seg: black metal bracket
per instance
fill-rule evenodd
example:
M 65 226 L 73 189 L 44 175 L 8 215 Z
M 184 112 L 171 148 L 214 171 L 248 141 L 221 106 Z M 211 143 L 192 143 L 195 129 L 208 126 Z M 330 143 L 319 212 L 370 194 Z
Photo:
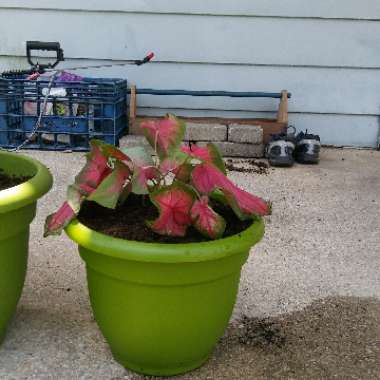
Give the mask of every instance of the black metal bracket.
M 30 65 L 38 71 L 42 72 L 46 69 L 50 69 L 55 67 L 59 62 L 64 61 L 64 55 L 59 42 L 52 42 L 30 41 L 26 41 L 26 49 L 27 59 Z M 52 51 L 56 52 L 56 57 L 54 63 L 43 64 L 39 64 L 38 61 L 36 63 L 32 61 L 31 54 L 32 50 Z

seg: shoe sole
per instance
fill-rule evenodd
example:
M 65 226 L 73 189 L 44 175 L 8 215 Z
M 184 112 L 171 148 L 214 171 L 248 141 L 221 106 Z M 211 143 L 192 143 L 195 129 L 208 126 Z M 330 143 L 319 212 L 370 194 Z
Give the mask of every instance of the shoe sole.
M 299 156 L 296 155 L 296 160 L 298 163 L 305 164 L 318 164 L 319 162 L 319 155 L 315 154 L 303 154 Z
M 289 167 L 293 166 L 294 162 L 293 160 L 286 158 L 277 158 L 273 159 L 269 158 L 269 163 L 271 166 L 284 167 Z

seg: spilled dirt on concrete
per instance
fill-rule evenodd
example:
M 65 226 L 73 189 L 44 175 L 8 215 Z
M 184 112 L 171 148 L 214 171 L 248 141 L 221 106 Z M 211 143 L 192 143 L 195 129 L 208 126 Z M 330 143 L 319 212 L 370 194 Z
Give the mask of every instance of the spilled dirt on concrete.
M 244 317 L 231 325 L 215 351 L 213 356 L 205 366 L 191 373 L 173 378 L 183 380 L 195 379 L 199 380 L 288 379 L 305 379 L 309 380 L 332 379 L 361 379 L 365 380 L 380 379 L 380 301 L 373 299 L 343 298 L 330 298 L 317 301 L 301 311 L 273 318 L 260 319 Z M 151 377 L 135 375 L 130 380 L 151 379 Z
M 244 173 L 266 174 L 266 176 L 269 172 L 269 166 L 267 162 L 257 160 L 253 159 L 226 159 L 225 162 L 226 170 Z

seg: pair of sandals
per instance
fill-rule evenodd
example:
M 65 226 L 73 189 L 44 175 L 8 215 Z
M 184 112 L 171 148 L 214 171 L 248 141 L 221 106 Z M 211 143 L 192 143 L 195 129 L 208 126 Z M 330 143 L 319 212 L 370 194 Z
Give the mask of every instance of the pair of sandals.
M 296 128 L 293 126 L 288 126 L 286 133 L 272 135 L 271 140 L 267 146 L 266 151 L 266 155 L 271 166 L 289 167 L 293 165 L 295 161 L 302 164 L 317 164 L 319 161 L 319 156 L 321 144 L 319 135 L 310 134 L 308 131 L 296 134 Z

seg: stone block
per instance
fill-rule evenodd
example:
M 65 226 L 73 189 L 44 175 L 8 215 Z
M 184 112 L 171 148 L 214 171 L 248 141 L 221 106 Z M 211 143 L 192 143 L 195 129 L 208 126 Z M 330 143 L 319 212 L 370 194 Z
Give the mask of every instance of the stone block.
M 227 138 L 227 125 L 217 124 L 194 123 L 188 122 L 186 132 L 184 140 L 191 141 L 225 141 Z
M 223 157 L 243 157 L 256 158 L 260 158 L 264 156 L 264 144 L 247 144 L 228 142 L 213 142 L 218 148 Z M 208 144 L 205 142 L 200 142 L 196 145 L 204 147 Z
M 126 135 L 120 139 L 120 148 L 133 148 L 131 147 L 141 146 L 145 148 L 150 154 L 154 154 L 154 151 L 144 136 L 134 135 Z
M 228 127 L 228 141 L 233 142 L 240 143 L 259 144 L 263 144 L 263 130 L 261 126 L 253 125 L 230 124 Z

